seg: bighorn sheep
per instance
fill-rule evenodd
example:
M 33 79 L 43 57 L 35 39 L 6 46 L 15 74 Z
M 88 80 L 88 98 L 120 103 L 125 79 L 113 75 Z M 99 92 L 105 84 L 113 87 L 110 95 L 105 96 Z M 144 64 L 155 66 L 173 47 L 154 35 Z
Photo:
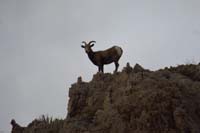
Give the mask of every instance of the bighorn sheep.
M 86 45 L 81 45 L 81 47 L 85 49 L 85 51 L 87 54 L 89 58 L 94 65 L 98 66 L 98 71 L 100 72 L 104 72 L 104 68 L 103 68 L 105 64 L 109 64 L 113 62 L 115 63 L 115 71 L 113 72 L 117 72 L 119 65 L 118 61 L 122 55 L 123 51 L 121 47 L 117 46 L 114 46 L 106 50 L 102 51 L 98 51 L 92 52 L 94 51 L 90 48 L 94 46 L 94 43 L 96 43 L 96 41 L 91 41 L 88 43 L 84 42 L 86 41 L 81 42 L 85 44 Z

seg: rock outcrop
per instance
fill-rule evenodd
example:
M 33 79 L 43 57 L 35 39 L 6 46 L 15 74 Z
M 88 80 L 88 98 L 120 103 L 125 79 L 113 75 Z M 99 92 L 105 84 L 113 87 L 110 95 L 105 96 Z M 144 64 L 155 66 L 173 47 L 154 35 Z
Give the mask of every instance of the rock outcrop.
M 20 126 L 17 122 L 16 124 L 16 122 L 13 118 L 10 123 L 12 126 L 12 133 L 22 133 L 23 132 L 25 128 Z
M 127 66 L 120 72 L 114 74 L 106 73 L 105 74 L 99 73 L 95 74 L 90 82 L 84 82 L 81 77 L 79 77 L 77 83 L 73 84 L 69 90 L 68 113 L 66 119 L 61 121 L 56 130 L 52 129 L 50 130 L 49 124 L 46 124 L 45 128 L 37 129 L 37 133 L 41 132 L 46 133 L 46 132 L 69 133 L 200 133 L 200 65 L 179 65 L 181 66 L 167 68 L 156 71 L 152 71 L 144 69 L 137 63 L 133 69 L 128 63 Z M 36 132 L 29 125 L 23 132 L 28 133 Z

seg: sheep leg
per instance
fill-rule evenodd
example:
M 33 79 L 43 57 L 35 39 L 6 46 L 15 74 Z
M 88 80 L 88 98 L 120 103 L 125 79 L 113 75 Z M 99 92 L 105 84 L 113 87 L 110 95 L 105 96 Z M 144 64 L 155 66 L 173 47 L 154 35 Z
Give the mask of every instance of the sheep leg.
M 98 66 L 99 73 L 100 72 L 104 73 L 104 69 L 103 65 L 102 65 Z
M 119 63 L 117 62 L 115 62 L 115 69 L 114 73 L 117 72 L 119 65 Z
M 101 69 L 102 73 L 104 73 L 104 66 L 102 64 Z
M 101 67 L 99 65 L 98 67 L 98 72 L 102 71 L 101 70 Z

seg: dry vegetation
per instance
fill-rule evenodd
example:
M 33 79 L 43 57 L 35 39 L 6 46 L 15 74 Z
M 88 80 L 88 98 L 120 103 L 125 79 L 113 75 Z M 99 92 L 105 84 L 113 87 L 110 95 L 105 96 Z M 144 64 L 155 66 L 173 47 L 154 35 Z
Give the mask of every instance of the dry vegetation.
M 99 73 L 94 75 L 92 81 L 88 82 L 83 82 L 81 78 L 79 78 L 77 83 L 73 84 L 69 90 L 69 95 L 70 99 L 68 105 L 68 112 L 66 120 L 52 120 L 52 118 L 43 116 L 40 118 L 35 120 L 26 127 L 23 133 L 153 133 L 199 133 L 200 131 L 200 64 L 196 65 L 192 64 L 183 65 L 157 70 L 159 71 L 152 71 L 144 69 L 137 63 L 133 69 L 129 64 L 121 72 L 113 74 L 108 73 L 104 74 Z

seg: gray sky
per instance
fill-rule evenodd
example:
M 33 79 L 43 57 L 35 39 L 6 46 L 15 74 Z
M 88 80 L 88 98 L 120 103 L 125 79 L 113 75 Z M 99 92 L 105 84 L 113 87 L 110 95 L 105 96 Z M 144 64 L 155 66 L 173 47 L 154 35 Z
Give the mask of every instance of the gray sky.
M 200 0 L 110 0 L 53 0 L 0 0 L 0 59 L 1 63 L 0 68 L 0 131 L 8 131 L 12 127 L 8 124 L 13 117 L 18 122 L 25 126 L 35 118 L 43 114 L 47 114 L 54 117 L 65 118 L 66 114 L 68 89 L 72 83 L 76 82 L 78 76 L 82 76 L 85 81 L 91 80 L 93 74 L 97 72 L 97 67 L 90 62 L 84 51 L 80 46 L 82 41 L 97 40 L 94 50 L 100 50 L 105 49 L 113 45 L 118 45 L 123 48 L 124 53 L 120 61 L 120 71 L 127 61 L 133 64 L 138 63 L 146 68 L 154 70 L 162 67 L 192 62 L 199 62 L 200 58 Z M 114 69 L 114 65 L 105 66 L 105 72 L 112 72 Z

